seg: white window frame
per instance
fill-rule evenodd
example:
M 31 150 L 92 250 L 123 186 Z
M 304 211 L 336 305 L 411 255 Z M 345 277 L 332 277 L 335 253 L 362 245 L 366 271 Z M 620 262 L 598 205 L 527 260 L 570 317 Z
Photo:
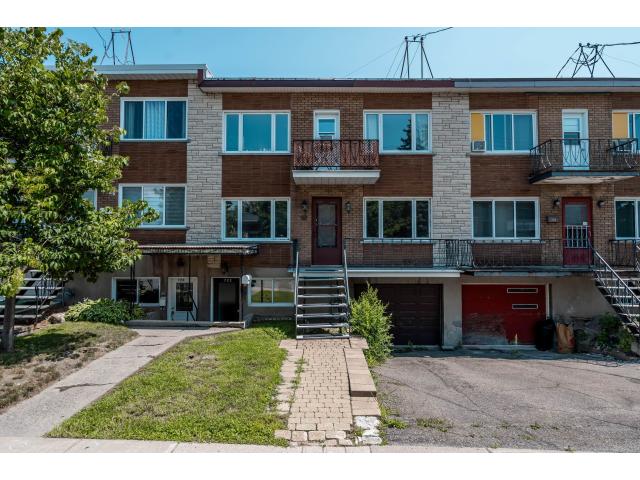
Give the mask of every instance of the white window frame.
M 538 197 L 475 197 L 471 199 L 471 221 L 472 239 L 480 241 L 495 241 L 495 240 L 507 242 L 511 241 L 515 242 L 532 241 L 540 240 L 540 210 Z M 495 203 L 504 201 L 519 202 L 534 202 L 535 208 L 535 237 L 519 237 L 515 236 L 517 231 L 516 214 L 516 209 L 514 204 L 514 237 L 497 237 L 495 234 L 496 229 L 495 214 Z M 492 202 L 492 237 L 476 237 L 474 231 L 474 213 L 473 202 Z
M 483 114 L 483 125 L 485 146 L 487 145 L 486 118 L 485 120 L 486 115 L 532 115 L 533 133 L 533 144 L 532 148 L 538 145 L 538 129 L 537 110 L 528 110 L 476 110 L 469 112 L 472 114 Z M 501 155 L 513 155 L 530 154 L 530 150 L 517 150 L 486 150 L 483 152 L 472 152 L 473 155 L 488 155 L 492 156 Z M 515 127 L 512 117 L 512 139 L 515 139 Z M 493 148 L 494 142 L 494 135 L 493 122 L 492 125 L 492 135 L 491 142 Z
M 640 223 L 638 220 L 638 210 L 640 207 L 640 197 L 615 197 L 614 200 L 613 209 L 615 236 L 615 240 L 635 240 L 640 239 Z M 620 201 L 627 201 L 634 202 L 634 215 L 635 237 L 622 237 L 618 236 L 617 229 L 617 211 L 616 204 Z
M 379 150 L 380 154 L 405 155 L 428 155 L 432 154 L 432 111 L 427 109 L 402 109 L 398 110 L 394 109 L 377 109 L 373 110 L 363 110 L 363 138 L 367 139 L 366 131 L 367 123 L 366 121 L 367 115 L 376 114 L 378 121 L 378 134 Z M 382 114 L 411 114 L 412 136 L 412 146 L 411 150 L 383 150 L 384 138 Z M 416 125 L 416 114 L 428 114 L 428 149 L 424 150 L 416 150 L 416 137 L 415 133 Z
M 258 302 L 253 302 L 251 297 L 252 297 L 251 291 L 254 285 L 250 285 L 247 289 L 247 300 L 248 306 L 255 307 L 263 307 L 267 308 L 276 307 L 290 307 L 294 305 L 293 300 L 291 303 L 283 302 L 272 302 L 268 303 Z M 291 282 L 292 292 L 293 292 L 295 288 L 292 277 L 254 277 L 251 281 L 271 281 L 271 285 L 272 297 L 273 299 L 273 294 L 274 282 L 277 280 L 285 280 Z
M 156 188 L 160 187 L 163 188 L 164 206 L 165 206 L 161 214 L 162 224 L 158 225 L 148 225 L 142 224 L 137 227 L 139 229 L 164 229 L 168 230 L 175 229 L 186 229 L 187 207 L 187 185 L 182 183 L 180 184 L 154 184 L 137 183 L 133 184 L 118 184 L 118 206 L 121 207 L 123 199 L 122 190 L 126 187 L 138 187 L 142 188 L 142 200 L 144 200 L 144 188 Z M 166 201 L 166 187 L 183 187 L 185 196 L 184 205 L 184 224 L 180 225 L 165 225 Z
M 262 155 L 291 154 L 291 110 L 225 110 L 223 112 L 222 133 L 223 153 L 226 155 Z M 243 150 L 244 139 L 243 136 L 243 119 L 245 114 L 256 114 L 271 115 L 271 150 L 267 151 L 247 151 Z M 228 151 L 226 142 L 227 140 L 226 124 L 228 115 L 239 115 L 238 124 L 238 151 Z M 288 133 L 287 138 L 287 150 L 276 150 L 276 115 L 287 114 Z
M 291 235 L 291 202 L 289 197 L 226 197 L 222 199 L 221 208 L 221 228 L 223 241 L 243 242 L 258 243 L 266 243 L 289 242 Z M 270 237 L 266 238 L 246 238 L 242 237 L 242 202 L 250 202 L 252 201 L 271 201 Z M 276 221 L 275 212 L 275 201 L 287 201 L 287 234 L 286 238 L 280 237 L 275 237 L 275 225 Z M 233 201 L 238 202 L 238 224 L 237 229 L 238 233 L 238 237 L 226 237 L 226 202 Z
M 405 240 L 430 240 L 432 233 L 432 202 L 430 197 L 363 197 L 363 233 L 362 237 L 364 241 L 372 241 L 379 242 L 380 240 L 391 243 L 395 241 L 401 242 Z M 383 236 L 384 229 L 383 224 L 383 201 L 411 201 L 411 208 L 412 236 L 409 238 L 388 238 Z M 416 201 L 424 201 L 428 202 L 429 208 L 429 237 L 417 237 Z M 378 201 L 378 237 L 367 237 L 367 202 Z
M 162 291 L 162 283 L 160 277 L 152 276 L 142 276 L 133 278 L 127 277 L 112 277 L 112 293 L 111 298 L 116 301 L 116 292 L 117 280 L 136 280 L 136 304 L 142 307 L 156 307 L 161 305 Z M 159 302 L 155 303 L 140 303 L 139 300 L 140 291 L 139 286 L 139 280 L 157 280 L 159 287 Z
M 179 142 L 188 140 L 188 133 L 189 103 L 187 97 L 122 97 L 120 100 L 120 127 L 124 130 L 125 116 L 125 111 L 124 106 L 125 102 L 134 102 L 161 101 L 165 101 L 165 138 L 159 139 L 150 139 L 144 138 L 145 122 L 145 113 L 146 109 L 143 104 L 143 138 L 125 138 L 124 134 L 120 136 L 120 141 L 125 142 Z M 167 120 L 167 101 L 185 101 L 185 136 L 182 138 L 167 138 L 168 121 Z
M 329 119 L 335 121 L 335 141 L 340 139 L 340 110 L 315 110 L 313 118 L 314 139 L 320 139 L 319 124 L 319 120 L 324 119 Z

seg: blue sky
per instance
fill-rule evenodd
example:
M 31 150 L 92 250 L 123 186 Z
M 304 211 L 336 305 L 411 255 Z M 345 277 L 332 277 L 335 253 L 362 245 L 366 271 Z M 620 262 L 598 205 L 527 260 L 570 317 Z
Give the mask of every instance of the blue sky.
M 417 27 L 409 28 L 132 28 L 132 34 L 136 63 L 206 63 L 215 76 L 224 77 L 393 77 L 398 61 L 392 63 L 404 36 L 434 30 L 439 27 Z M 640 28 L 461 28 L 452 29 L 427 38 L 426 47 L 435 77 L 511 77 L 554 76 L 580 42 L 605 43 L 640 41 Z M 617 77 L 640 76 L 640 45 L 607 48 L 605 59 Z M 102 40 L 93 28 L 65 28 L 66 37 L 90 44 L 100 59 L 103 49 Z M 109 28 L 98 29 L 105 38 L 109 38 Z M 418 59 L 416 55 L 412 68 L 417 74 Z M 124 45 L 121 41 L 119 50 L 124 54 Z

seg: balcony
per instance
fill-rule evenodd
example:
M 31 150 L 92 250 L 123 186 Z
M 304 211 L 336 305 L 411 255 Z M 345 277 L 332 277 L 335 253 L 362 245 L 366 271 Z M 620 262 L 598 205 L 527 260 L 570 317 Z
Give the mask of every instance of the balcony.
M 640 150 L 638 146 L 638 139 L 615 140 L 611 139 L 550 139 L 531 149 L 530 154 L 532 162 L 532 172 L 529 178 L 530 183 L 571 184 L 590 184 L 617 181 L 640 175 Z
M 533 272 L 584 271 L 590 269 L 591 251 L 585 236 L 584 241 L 556 239 L 504 241 L 490 240 L 458 239 L 395 239 L 391 240 L 350 238 L 344 239 L 344 243 L 350 275 L 354 272 L 375 270 L 379 272 L 398 270 L 406 271 L 412 269 L 456 270 L 463 271 L 503 271 L 507 270 Z
M 317 185 L 372 184 L 378 181 L 380 175 L 379 164 L 378 140 L 293 140 L 293 179 L 296 184 Z

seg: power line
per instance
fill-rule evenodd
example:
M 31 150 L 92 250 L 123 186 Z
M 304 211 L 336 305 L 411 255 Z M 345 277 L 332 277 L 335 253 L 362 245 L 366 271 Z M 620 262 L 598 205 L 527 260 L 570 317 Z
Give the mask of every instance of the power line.
M 640 67 L 640 64 L 629 60 L 616 57 L 612 56 L 608 54 L 603 55 L 614 60 L 620 61 L 633 65 L 637 67 Z
M 454 27 L 446 27 L 437 30 L 420 34 L 405 36 L 403 41 L 405 46 L 405 51 L 403 57 L 400 75 L 402 79 L 405 75 L 405 69 L 407 79 L 411 78 L 411 73 L 410 68 L 417 53 L 419 52 L 420 58 L 420 78 L 424 78 L 425 72 L 425 64 L 429 72 L 430 77 L 434 78 L 433 74 L 424 45 L 425 40 L 427 36 L 446 31 L 451 29 Z M 413 57 L 410 58 L 410 48 L 415 44 Z
M 349 77 L 353 74 L 359 71 L 373 63 L 386 55 L 396 48 L 397 48 L 401 47 L 402 43 L 398 44 L 400 45 L 395 45 L 391 48 L 378 56 L 374 58 L 365 64 L 350 72 L 344 77 Z

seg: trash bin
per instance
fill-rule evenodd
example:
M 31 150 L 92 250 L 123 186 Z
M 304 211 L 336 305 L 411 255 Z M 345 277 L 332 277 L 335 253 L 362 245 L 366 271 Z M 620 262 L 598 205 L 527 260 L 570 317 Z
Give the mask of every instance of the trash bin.
M 554 344 L 555 323 L 550 319 L 538 321 L 535 325 L 535 345 L 538 350 L 546 351 L 552 349 Z

